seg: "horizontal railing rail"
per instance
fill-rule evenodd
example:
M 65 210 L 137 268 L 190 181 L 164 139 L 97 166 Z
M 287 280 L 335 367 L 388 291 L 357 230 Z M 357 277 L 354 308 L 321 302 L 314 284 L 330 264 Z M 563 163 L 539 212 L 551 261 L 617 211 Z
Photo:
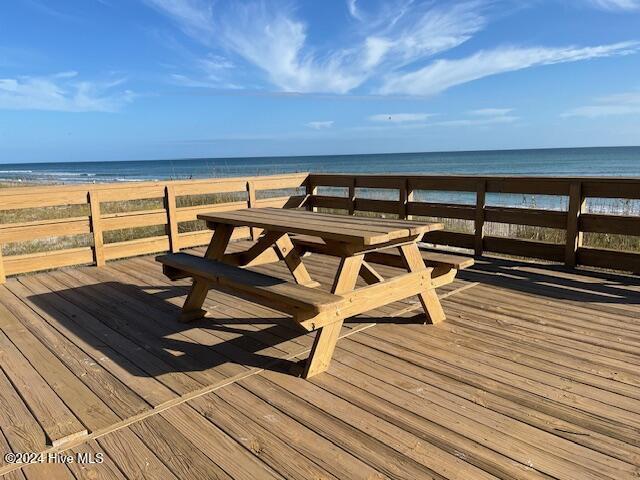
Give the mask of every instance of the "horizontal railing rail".
M 202 225 L 193 225 L 182 232 L 180 226 L 195 221 L 200 212 L 231 210 L 249 207 L 296 207 L 303 204 L 305 195 L 289 195 L 286 191 L 303 187 L 307 178 L 307 173 L 287 175 L 157 182 L 20 187 L 0 189 L 0 245 L 48 240 L 53 249 L 3 255 L 0 248 L 0 283 L 5 281 L 6 276 L 79 264 L 93 264 L 100 266 L 109 260 L 145 254 L 178 250 L 207 244 L 213 232 Z M 145 229 L 149 229 L 138 238 L 107 242 L 105 238 L 111 232 L 127 229 Z M 77 246 L 72 242 L 65 243 L 59 239 L 85 237 L 87 245 Z M 237 229 L 234 238 L 249 237 L 253 232 L 247 229 Z
M 388 175 L 333 174 L 310 174 L 307 184 L 307 208 L 342 210 L 349 214 L 359 213 L 368 214 L 394 215 L 402 219 L 417 217 L 430 217 L 467 221 L 472 225 L 469 232 L 447 230 L 428 233 L 425 242 L 469 249 L 479 256 L 486 252 L 542 259 L 555 262 L 562 262 L 569 266 L 585 265 L 640 273 L 640 251 L 626 251 L 616 248 L 598 248 L 584 245 L 584 233 L 594 233 L 640 237 L 640 208 L 632 214 L 595 213 L 587 211 L 587 200 L 592 199 L 618 199 L 622 201 L 640 201 L 640 178 L 539 177 Z M 565 234 L 563 243 L 540 240 L 492 235 L 487 234 L 488 222 L 502 224 L 561 230 Z M 487 197 L 496 194 L 508 194 L 561 197 L 566 203 L 562 210 L 529 206 L 523 207 L 487 205 Z M 421 200 L 415 194 L 420 191 L 449 192 L 466 195 L 474 200 L 469 203 L 440 202 Z M 345 191 L 343 195 L 318 191 L 323 188 Z M 372 199 L 359 194 L 359 190 L 366 190 Z
M 572 266 L 581 265 L 640 272 L 640 247 L 635 251 L 603 245 L 593 246 L 584 241 L 585 235 L 630 236 L 640 239 L 640 207 L 627 212 L 591 211 L 586 204 L 593 199 L 635 202 L 640 206 L 640 178 L 590 178 L 398 175 L 320 174 L 298 173 L 288 175 L 130 183 L 21 187 L 0 189 L 0 246 L 5 246 L 5 255 L 0 248 L 0 282 L 10 275 L 81 264 L 104 265 L 107 260 L 201 246 L 209 242 L 212 232 L 196 221 L 198 213 L 254 207 L 300 207 L 330 210 L 350 214 L 395 216 L 404 219 L 429 217 L 459 222 L 466 228 L 451 228 L 428 234 L 424 241 L 435 244 L 470 249 L 477 255 L 495 253 L 543 259 Z M 496 234 L 493 225 L 521 226 L 562 232 L 562 239 L 528 238 Z M 522 195 L 559 200 L 560 208 L 547 208 L 539 204 L 514 205 L 504 202 L 497 204 L 491 202 L 494 195 Z M 258 230 L 238 229 L 234 238 L 256 237 Z M 38 247 L 23 251 L 12 246 L 31 245 Z

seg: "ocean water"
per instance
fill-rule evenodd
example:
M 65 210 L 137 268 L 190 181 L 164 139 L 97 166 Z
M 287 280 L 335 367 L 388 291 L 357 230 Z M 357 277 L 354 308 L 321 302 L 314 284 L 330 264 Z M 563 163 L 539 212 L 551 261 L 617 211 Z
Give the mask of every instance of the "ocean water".
M 527 150 L 385 154 L 241 158 L 213 158 L 137 161 L 99 162 L 71 162 L 16 164 L 0 164 L 0 181 L 16 181 L 52 183 L 129 182 L 156 180 L 262 175 L 300 172 L 351 173 L 398 173 L 563 176 L 611 176 L 640 177 L 640 147 L 617 147 L 609 148 L 549 149 Z

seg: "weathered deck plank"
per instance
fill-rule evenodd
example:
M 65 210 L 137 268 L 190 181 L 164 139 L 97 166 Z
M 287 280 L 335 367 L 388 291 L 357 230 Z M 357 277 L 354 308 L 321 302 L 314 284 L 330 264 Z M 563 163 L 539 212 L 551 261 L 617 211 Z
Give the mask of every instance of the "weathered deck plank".
M 516 261 L 485 259 L 440 291 L 448 319 L 437 326 L 423 326 L 411 318 L 420 313 L 420 305 L 414 298 L 372 311 L 344 324 L 332 366 L 309 383 L 287 373 L 299 359 L 305 359 L 314 337 L 279 323 L 284 314 L 213 290 L 204 303 L 212 318 L 185 325 L 174 322 L 191 282 L 169 282 L 150 256 L 95 267 L 82 267 L 19 277 L 0 287 L 0 344 L 4 361 L 0 366 L 0 451 L 51 451 L 46 439 L 72 420 L 72 429 L 87 428 L 89 437 L 69 442 L 67 453 L 104 454 L 105 464 L 0 466 L 8 478 L 297 478 L 486 478 L 631 479 L 640 476 L 640 291 L 635 278 L 605 273 L 560 271 Z M 315 254 L 303 259 L 313 279 L 329 291 L 337 266 L 336 259 Z M 257 271 L 287 279 L 291 275 L 284 263 L 256 267 Z M 393 267 L 375 267 L 384 278 L 395 273 Z M 247 247 L 247 241 L 230 244 L 230 252 Z M 37 391 L 26 387 L 25 378 L 41 386 Z M 42 398 L 53 400 L 44 409 Z

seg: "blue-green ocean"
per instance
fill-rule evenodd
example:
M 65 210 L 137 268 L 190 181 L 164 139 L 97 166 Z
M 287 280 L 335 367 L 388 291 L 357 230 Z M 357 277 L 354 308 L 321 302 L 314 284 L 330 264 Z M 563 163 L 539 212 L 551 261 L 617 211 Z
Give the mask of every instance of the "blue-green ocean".
M 640 147 L 591 148 L 481 151 L 312 156 L 233 158 L 215 158 L 97 162 L 77 162 L 0 164 L 0 181 L 50 182 L 63 183 L 111 182 L 130 182 L 150 180 L 201 178 L 275 174 L 297 172 L 390 173 L 453 174 L 560 176 L 609 176 L 640 177 Z

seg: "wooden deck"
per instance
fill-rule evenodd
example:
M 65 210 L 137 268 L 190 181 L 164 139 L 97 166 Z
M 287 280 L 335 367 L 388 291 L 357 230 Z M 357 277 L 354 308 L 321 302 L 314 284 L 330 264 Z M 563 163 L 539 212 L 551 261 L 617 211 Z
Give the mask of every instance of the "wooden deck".
M 152 257 L 139 257 L 97 267 L 79 267 L 9 279 L 0 289 L 0 451 L 7 452 L 52 452 L 104 454 L 104 464 L 50 463 L 19 466 L 2 463 L 0 472 L 17 479 L 102 478 L 208 479 L 213 478 L 319 478 L 340 479 L 379 478 L 628 479 L 640 477 L 640 283 L 639 278 L 606 273 L 583 273 L 507 260 L 483 260 L 460 274 L 460 279 L 440 291 L 448 320 L 437 326 L 425 326 L 410 319 L 420 309 L 417 300 L 408 300 L 364 315 L 345 325 L 330 370 L 306 382 L 287 373 L 298 358 L 306 358 L 313 338 L 277 324 L 282 314 L 212 291 L 206 305 L 216 319 L 185 325 L 175 322 L 190 280 L 169 283 Z M 335 260 L 315 254 L 305 260 L 313 277 L 328 288 Z M 284 264 L 257 268 L 273 275 L 289 275 Z

